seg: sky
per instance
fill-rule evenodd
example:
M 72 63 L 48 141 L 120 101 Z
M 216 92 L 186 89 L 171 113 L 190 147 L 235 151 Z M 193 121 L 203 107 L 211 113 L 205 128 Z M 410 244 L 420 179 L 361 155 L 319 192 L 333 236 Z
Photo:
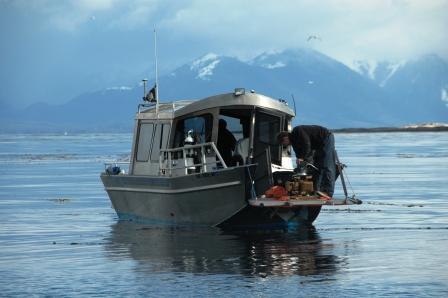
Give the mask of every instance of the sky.
M 153 30 L 157 29 L 158 64 L 160 72 L 168 71 L 211 52 L 246 60 L 267 51 L 304 47 L 310 47 L 349 65 L 355 60 L 384 60 L 399 61 L 416 58 L 421 55 L 435 53 L 448 61 L 448 0 L 253 0 L 54 0 L 0 0 L 0 103 L 15 107 L 24 107 L 37 102 L 57 104 L 66 102 L 80 94 L 117 86 L 135 86 L 144 77 L 153 78 L 154 60 L 154 47 Z M 320 38 L 306 41 L 311 34 Z

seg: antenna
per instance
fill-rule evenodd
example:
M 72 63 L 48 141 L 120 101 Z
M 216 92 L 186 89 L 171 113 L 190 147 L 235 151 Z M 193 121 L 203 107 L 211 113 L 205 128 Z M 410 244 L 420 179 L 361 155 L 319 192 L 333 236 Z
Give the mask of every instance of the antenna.
M 293 98 L 294 110 L 294 118 L 297 114 L 296 113 L 296 104 L 295 99 L 293 94 L 291 94 L 292 100 Z
M 156 29 L 154 26 L 154 45 L 155 63 L 155 91 L 156 109 L 156 114 L 158 113 L 159 109 L 159 95 L 158 88 L 159 90 L 158 79 L 158 73 L 157 54 L 157 40 Z

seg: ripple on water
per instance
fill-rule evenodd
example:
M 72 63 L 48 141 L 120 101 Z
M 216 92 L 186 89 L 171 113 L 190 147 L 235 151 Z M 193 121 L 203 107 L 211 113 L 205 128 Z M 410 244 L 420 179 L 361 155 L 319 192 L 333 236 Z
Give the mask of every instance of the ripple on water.
M 104 168 L 103 161 L 118 158 L 126 159 L 130 149 L 131 134 L 94 134 L 62 136 L 0 136 L 0 163 L 4 174 L 0 176 L 0 286 L 2 296 L 180 296 L 278 296 L 337 296 L 346 297 L 393 296 L 445 296 L 448 291 L 448 200 L 448 184 L 444 183 L 448 174 L 448 134 L 422 134 L 416 139 L 414 134 L 376 134 L 336 135 L 340 158 L 348 164 L 350 183 L 364 204 L 350 207 L 324 207 L 313 228 L 282 231 L 229 233 L 212 228 L 199 228 L 152 226 L 118 221 L 98 176 Z M 336 194 L 343 196 L 339 186 Z

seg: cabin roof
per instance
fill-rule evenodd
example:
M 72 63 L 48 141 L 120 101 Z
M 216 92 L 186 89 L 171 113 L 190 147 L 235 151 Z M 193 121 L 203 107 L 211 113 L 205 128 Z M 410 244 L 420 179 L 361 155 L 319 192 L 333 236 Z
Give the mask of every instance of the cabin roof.
M 183 115 L 198 111 L 216 107 L 246 106 L 255 106 L 270 109 L 276 110 L 287 114 L 294 117 L 294 112 L 284 103 L 266 96 L 260 94 L 252 93 L 247 93 L 240 95 L 236 95 L 233 93 L 224 94 L 208 97 L 198 101 L 193 102 L 180 109 L 175 112 L 175 117 L 183 116 Z
M 261 107 L 264 108 L 278 111 L 294 117 L 294 111 L 285 103 L 257 93 L 247 93 L 239 95 L 235 95 L 234 93 L 229 93 L 208 97 L 200 100 L 192 101 L 178 101 L 170 103 L 159 103 L 159 113 L 156 117 L 155 110 L 155 105 L 137 114 L 137 118 L 155 119 L 170 119 L 186 115 L 191 113 L 216 107 L 249 106 Z

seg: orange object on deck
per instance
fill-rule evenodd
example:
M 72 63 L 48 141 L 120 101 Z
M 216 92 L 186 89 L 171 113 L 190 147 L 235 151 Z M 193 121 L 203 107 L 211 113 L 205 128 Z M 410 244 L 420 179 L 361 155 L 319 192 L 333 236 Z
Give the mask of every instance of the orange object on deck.
M 280 186 L 274 186 L 270 188 L 265 192 L 265 196 L 269 198 L 273 198 L 280 199 L 281 197 L 288 196 L 288 193 L 284 187 Z
M 289 201 L 290 199 L 290 197 L 288 196 L 282 196 L 279 198 L 277 198 L 277 200 L 282 201 Z

